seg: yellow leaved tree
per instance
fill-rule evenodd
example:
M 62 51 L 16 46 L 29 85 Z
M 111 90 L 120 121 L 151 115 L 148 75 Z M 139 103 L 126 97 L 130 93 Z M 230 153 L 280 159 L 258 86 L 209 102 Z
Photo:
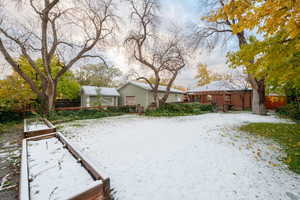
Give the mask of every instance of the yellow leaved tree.
M 17 73 L 13 73 L 13 74 L 9 76 L 5 79 L 4 80 L 0 80 L 0 108 L 6 109 L 8 110 L 23 111 L 25 107 L 25 106 L 30 104 L 36 99 L 36 95 L 34 94 L 29 86 Z
M 202 19 L 209 23 L 206 28 L 198 34 L 205 39 L 214 35 L 227 34 L 234 36 L 238 39 L 238 43 L 240 48 L 243 46 L 248 44 L 246 33 L 248 31 L 256 32 L 263 37 L 271 37 L 281 31 L 287 32 L 286 38 L 283 38 L 283 43 L 292 40 L 298 37 L 300 30 L 300 0 L 275 0 L 216 0 L 217 6 L 212 7 L 210 14 Z M 247 74 L 253 90 L 252 101 L 252 111 L 257 114 L 265 114 L 266 111 L 264 106 L 265 88 L 265 76 L 256 76 L 258 70 L 253 74 L 253 69 L 249 69 L 245 65 Z M 247 60 L 252 64 L 256 60 Z M 295 45 L 300 48 L 299 42 Z M 252 67 L 254 65 L 247 65 Z

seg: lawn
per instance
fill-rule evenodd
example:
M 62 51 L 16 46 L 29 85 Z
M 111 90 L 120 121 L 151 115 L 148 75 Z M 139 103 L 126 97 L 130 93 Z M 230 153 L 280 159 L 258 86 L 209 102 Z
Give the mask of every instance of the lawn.
M 240 128 L 240 130 L 248 132 L 257 135 L 262 136 L 266 138 L 270 138 L 282 145 L 285 150 L 287 154 L 286 158 L 284 160 L 285 163 L 288 164 L 289 168 L 295 172 L 300 174 L 300 124 L 295 124 L 275 123 L 250 123 L 252 124 L 245 125 Z
M 176 199 L 193 200 L 198 199 L 221 200 L 251 199 L 272 200 L 277 199 L 288 200 L 300 198 L 300 175 L 296 174 L 289 170 L 287 166 L 279 160 L 283 155 L 280 146 L 271 142 L 237 130 L 242 125 L 255 122 L 276 123 L 286 121 L 272 116 L 259 116 L 248 113 L 211 113 L 200 115 L 168 118 L 162 117 L 150 117 L 130 115 L 90 120 L 82 120 L 63 124 L 63 134 L 70 139 L 73 144 L 77 145 L 88 158 L 93 161 L 101 173 L 111 178 L 111 185 L 116 192 L 115 198 L 125 200 L 155 200 Z

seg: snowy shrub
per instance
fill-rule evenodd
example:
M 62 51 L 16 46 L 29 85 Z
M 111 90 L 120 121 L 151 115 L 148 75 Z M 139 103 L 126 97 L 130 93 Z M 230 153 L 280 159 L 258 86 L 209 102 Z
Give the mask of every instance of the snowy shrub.
M 121 114 L 122 113 L 114 112 L 110 112 L 102 110 L 78 110 L 74 111 L 59 111 L 51 112 L 48 118 L 49 120 L 55 122 L 53 123 L 61 122 L 77 120 L 90 119 L 100 118 L 105 117 L 116 116 Z
M 107 111 L 116 112 L 127 113 L 131 113 L 136 112 L 136 106 L 119 106 L 117 107 L 109 107 L 108 106 Z
M 213 110 L 213 106 L 209 104 L 191 103 L 178 104 L 173 103 L 171 104 L 166 104 L 162 105 L 159 109 L 153 110 L 147 110 L 145 113 L 146 115 L 151 116 L 176 116 L 193 115 L 202 114 L 208 112 L 212 112 Z

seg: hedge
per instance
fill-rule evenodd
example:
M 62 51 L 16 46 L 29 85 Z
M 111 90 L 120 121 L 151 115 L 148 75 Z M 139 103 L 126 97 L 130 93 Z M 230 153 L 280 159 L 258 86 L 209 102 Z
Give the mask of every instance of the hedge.
M 292 104 L 288 104 L 285 106 L 278 109 L 277 110 L 276 112 L 281 116 L 287 117 L 292 119 L 296 121 L 300 121 L 300 109 L 298 105 L 299 104 L 293 103 Z
M 173 104 L 165 104 L 161 106 L 158 109 L 154 110 L 147 110 L 145 113 L 145 115 L 150 116 L 177 116 L 194 115 L 201 114 L 214 111 L 213 110 L 213 106 L 210 104 L 191 103 L 187 103 L 179 104 L 171 103 Z

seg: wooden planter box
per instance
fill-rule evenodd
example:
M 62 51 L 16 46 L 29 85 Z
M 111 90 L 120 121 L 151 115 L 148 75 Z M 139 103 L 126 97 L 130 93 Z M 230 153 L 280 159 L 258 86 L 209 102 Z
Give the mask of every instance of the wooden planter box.
M 24 138 L 26 138 L 38 136 L 56 132 L 56 127 L 50 122 L 46 119 L 44 118 L 40 118 L 36 119 L 24 119 Z
M 57 192 L 55 199 L 87 200 L 104 200 L 110 192 L 110 182 L 109 178 L 103 178 L 95 169 L 94 165 L 89 161 L 71 145 L 61 133 L 54 133 L 45 135 L 28 138 L 23 140 L 21 170 L 20 187 L 19 200 L 46 199 L 51 199 L 50 197 L 53 191 L 60 191 L 64 194 Z M 61 153 L 53 157 L 54 151 Z M 66 192 L 71 188 L 71 193 Z M 48 158 L 49 155 L 49 162 L 45 162 Z M 60 160 L 63 157 L 68 159 Z M 41 151 L 43 147 L 46 151 Z M 40 157 L 40 160 L 35 158 Z M 62 196 L 64 198 L 58 198 Z M 57 159 L 52 159 L 57 157 Z

